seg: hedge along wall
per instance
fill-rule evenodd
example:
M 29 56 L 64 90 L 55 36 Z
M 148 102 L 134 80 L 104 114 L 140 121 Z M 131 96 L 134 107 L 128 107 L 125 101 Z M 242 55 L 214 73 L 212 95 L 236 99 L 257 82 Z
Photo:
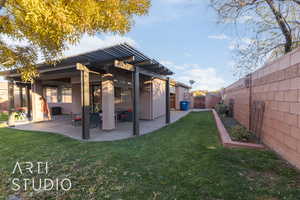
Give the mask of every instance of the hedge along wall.
M 265 110 L 262 131 L 262 141 L 268 146 L 294 165 L 300 168 L 300 48 L 268 64 L 254 72 L 251 77 L 252 87 L 251 91 L 252 97 L 252 102 L 256 100 L 265 101 Z M 228 103 L 230 99 L 234 99 L 234 117 L 242 124 L 247 127 L 249 127 L 249 102 L 250 88 L 247 84 L 246 78 L 243 78 L 228 87 L 224 90 L 225 102 Z

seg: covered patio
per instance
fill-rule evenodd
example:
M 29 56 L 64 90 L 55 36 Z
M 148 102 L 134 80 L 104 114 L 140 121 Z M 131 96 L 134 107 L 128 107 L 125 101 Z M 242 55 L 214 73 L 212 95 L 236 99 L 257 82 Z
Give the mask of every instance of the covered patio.
M 16 110 L 14 106 L 14 89 L 13 85 L 18 84 L 20 88 L 26 88 L 27 112 L 28 121 L 32 124 L 24 125 L 24 129 L 45 131 L 61 133 L 72 137 L 90 140 L 94 140 L 99 135 L 105 135 L 122 131 L 124 135 L 116 136 L 122 138 L 144 134 L 171 122 L 170 105 L 170 81 L 169 76 L 174 73 L 155 60 L 148 57 L 139 51 L 127 44 L 121 44 L 75 56 L 69 57 L 59 61 L 56 65 L 42 64 L 38 66 L 39 76 L 31 83 L 23 83 L 18 71 L 8 71 L 5 78 L 9 81 L 9 114 L 11 115 Z M 48 104 L 52 112 L 53 121 L 44 111 L 44 104 Z M 61 116 L 54 116 L 54 108 L 61 107 Z M 10 116 L 9 125 L 13 127 L 16 124 Z M 79 126 L 66 122 L 69 121 L 76 121 L 80 121 Z M 148 121 L 153 121 L 153 124 L 147 128 Z M 109 141 L 111 136 L 107 136 Z
M 69 137 L 80 140 L 82 139 L 81 127 L 75 127 L 71 124 L 71 120 L 70 115 L 62 115 L 64 116 L 59 116 L 50 121 L 46 121 L 37 123 L 31 123 L 22 125 L 18 125 L 13 128 L 20 130 L 48 132 L 60 134 Z M 90 129 L 90 137 L 89 141 L 111 141 L 124 139 L 133 137 L 132 130 L 132 122 L 123 122 L 118 124 L 116 129 L 109 131 L 104 131 L 99 128 Z M 140 135 L 148 134 L 165 126 L 166 125 L 164 116 L 163 116 L 153 120 L 140 120 Z M 171 111 L 170 119 L 170 123 L 172 123 L 187 115 L 191 111 Z

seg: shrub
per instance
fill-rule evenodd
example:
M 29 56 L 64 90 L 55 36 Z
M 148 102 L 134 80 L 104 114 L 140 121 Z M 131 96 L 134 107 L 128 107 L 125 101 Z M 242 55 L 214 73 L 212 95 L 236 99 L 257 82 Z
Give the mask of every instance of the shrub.
M 224 115 L 228 113 L 228 106 L 225 104 L 220 103 L 218 104 L 217 104 L 215 108 L 217 112 L 221 115 Z
M 8 119 L 8 114 L 4 112 L 3 112 L 1 113 L 0 114 L 0 121 L 7 121 Z
M 14 119 L 17 120 L 25 120 L 26 118 L 26 113 L 24 109 L 20 108 L 19 108 L 14 112 L 13 113 Z
M 252 134 L 251 132 L 250 132 L 244 127 L 240 125 L 235 125 L 237 126 L 232 127 L 230 132 L 233 140 L 242 141 L 247 142 L 251 140 Z

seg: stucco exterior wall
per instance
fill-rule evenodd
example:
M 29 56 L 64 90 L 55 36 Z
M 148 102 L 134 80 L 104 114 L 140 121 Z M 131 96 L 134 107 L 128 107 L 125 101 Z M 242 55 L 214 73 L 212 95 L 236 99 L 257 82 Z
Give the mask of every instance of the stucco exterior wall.
M 265 102 L 265 111 L 262 130 L 262 139 L 265 144 L 278 153 L 284 158 L 294 165 L 300 168 L 300 49 L 298 49 L 268 64 L 256 71 L 252 75 L 252 97 L 253 101 L 258 100 Z M 225 89 L 226 102 L 231 98 L 235 99 L 235 104 L 234 108 L 235 112 L 235 118 L 243 124 L 248 127 L 249 121 L 249 100 L 250 88 L 243 86 L 243 79 Z
M 165 108 L 166 104 L 166 100 L 165 81 L 160 79 L 153 79 L 152 82 L 152 98 L 153 96 L 152 105 L 152 118 L 154 119 L 159 117 L 165 115 L 166 110 Z
M 43 95 L 43 88 L 41 82 L 37 81 L 36 82 L 32 84 L 32 115 L 33 121 L 41 121 L 45 120 L 45 117 L 43 112 L 42 111 L 42 103 L 40 99 Z
M 8 109 L 8 87 L 7 82 L 0 82 L 0 112 L 5 111 L 9 110 Z
M 74 113 L 73 110 L 72 103 L 48 103 L 48 105 L 51 112 L 51 108 L 54 107 L 61 107 L 62 111 L 62 114 L 69 114 Z
M 152 102 L 153 104 L 152 95 L 152 82 L 149 80 L 145 80 L 147 81 L 142 81 L 142 87 L 140 93 L 140 119 L 151 120 L 152 118 Z
M 81 85 L 79 84 L 72 84 L 72 102 L 71 107 L 72 113 L 79 114 L 82 112 L 81 107 Z
M 176 86 L 175 90 L 176 92 L 176 109 L 179 110 L 180 108 L 180 102 L 186 100 L 186 101 L 190 101 L 190 98 L 189 89 L 181 86 Z
M 0 112 L 4 111 L 8 111 L 8 83 L 6 82 L 0 82 Z M 20 107 L 21 105 L 20 98 L 20 94 L 19 87 L 15 85 L 14 88 L 14 105 L 16 109 Z M 24 88 L 23 90 L 23 101 L 25 107 L 26 105 L 26 93 Z

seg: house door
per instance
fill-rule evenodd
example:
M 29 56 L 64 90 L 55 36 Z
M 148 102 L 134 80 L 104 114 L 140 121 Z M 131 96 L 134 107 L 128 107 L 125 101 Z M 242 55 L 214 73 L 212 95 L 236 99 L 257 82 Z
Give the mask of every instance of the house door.
M 176 95 L 171 93 L 170 96 L 170 107 L 171 109 L 175 109 L 176 107 Z

